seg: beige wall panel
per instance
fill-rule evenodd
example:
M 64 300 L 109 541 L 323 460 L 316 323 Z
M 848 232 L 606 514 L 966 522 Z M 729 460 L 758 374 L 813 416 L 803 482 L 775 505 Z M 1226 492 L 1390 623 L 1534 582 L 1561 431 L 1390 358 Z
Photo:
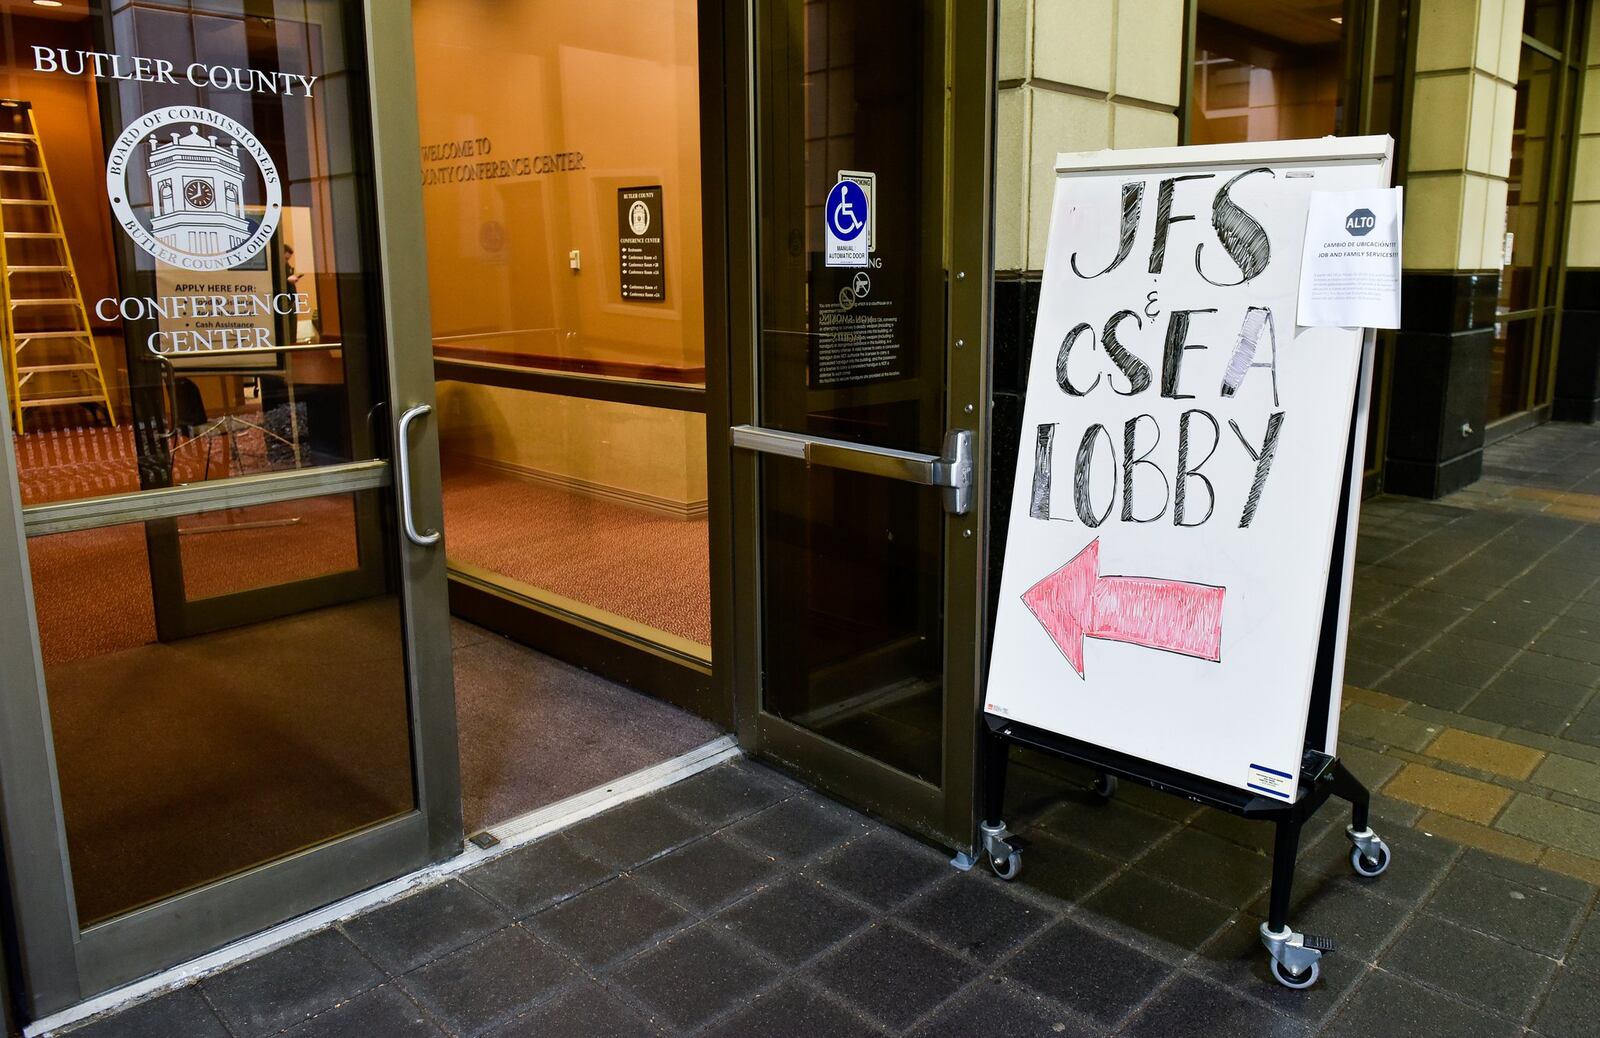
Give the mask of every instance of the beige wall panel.
M 1471 75 L 1471 96 L 1467 138 L 1466 168 L 1474 172 L 1488 173 L 1493 163 L 1493 144 L 1495 133 L 1495 121 L 1498 111 L 1498 94 L 1505 87 L 1489 75 L 1479 72 Z
M 1496 269 L 1502 266 L 1504 236 L 1506 229 L 1505 211 L 1508 192 L 1507 182 L 1497 178 L 1484 178 L 1485 199 L 1481 231 L 1480 270 Z M 1467 232 L 1464 228 L 1463 239 Z
M 1411 176 L 1406 185 L 1404 223 L 1404 264 L 1408 270 L 1455 270 L 1462 209 L 1462 178 L 1454 176 Z
M 1502 65 L 1503 45 L 1503 22 L 1508 8 L 1516 8 L 1520 12 L 1521 0 L 1477 0 L 1477 14 L 1476 43 L 1474 57 L 1474 66 L 1497 75 Z M 1460 6 L 1469 9 L 1474 5 L 1468 0 L 1461 0 Z M 1518 33 L 1520 37 L 1520 23 Z
M 1483 248 L 1485 217 L 1488 195 L 1486 178 L 1470 174 L 1463 178 L 1460 212 L 1459 231 L 1455 264 L 1456 269 L 1465 270 L 1484 269 Z M 1498 256 L 1489 260 L 1487 265 L 1499 268 Z M 1500 222 L 1498 218 L 1493 222 L 1497 228 Z
M 996 66 L 998 79 L 1002 81 L 1019 80 L 1027 77 L 1031 58 L 1031 33 L 1030 22 L 1033 0 L 1000 0 L 998 13 Z
M 1503 178 L 1509 176 L 1509 170 L 1514 129 L 1516 93 L 1514 88 L 1505 84 L 1497 84 L 1494 97 L 1495 115 L 1488 174 Z
M 1106 102 L 1052 90 L 1034 90 L 1031 97 L 1030 170 L 1027 263 L 1029 269 L 1042 270 L 1054 183 L 1054 160 L 1057 153 L 1102 149 L 1110 146 L 1108 106 Z
M 704 417 L 699 414 L 449 382 L 437 386 L 442 452 L 542 476 L 593 484 L 667 502 L 686 504 L 706 500 Z
M 1472 76 L 1468 73 L 1420 77 L 1414 84 L 1412 118 L 1410 127 L 1409 166 L 1410 171 L 1461 170 L 1466 160 L 1468 141 L 1464 132 L 1471 102 Z
M 1181 0 L 1119 0 L 1117 5 L 1115 94 L 1177 107 L 1179 101 L 1181 78 L 1183 74 L 1184 4 Z
M 1600 202 L 1600 136 L 1581 137 L 1577 143 L 1576 167 L 1572 195 L 1575 201 L 1586 202 Z
M 1505 0 L 1501 22 L 1498 29 L 1499 55 L 1497 64 L 1482 66 L 1487 70 L 1495 72 L 1500 78 L 1512 83 L 1516 82 L 1519 70 L 1523 8 L 1523 0 Z
M 1477 5 L 1473 0 L 1421 0 L 1417 13 L 1418 30 L 1416 65 L 1418 71 L 1468 68 L 1472 64 L 1475 52 Z
M 1173 146 L 1178 143 L 1179 121 L 1176 113 L 1155 110 L 1136 105 L 1113 104 L 1112 147 L 1120 149 Z
M 1580 132 L 1584 134 L 1600 134 L 1600 66 L 1591 66 L 1586 72 L 1583 84 L 1580 118 Z M 1592 28 L 1591 36 L 1598 35 L 1600 31 Z
M 1600 202 L 1586 202 L 1573 205 L 1569 242 L 1568 263 L 1575 267 L 1600 268 Z
M 1033 16 L 1033 76 L 1108 93 L 1112 90 L 1112 63 L 1114 54 L 1113 25 L 1113 3 L 1109 0 L 1036 0 Z
M 1026 267 L 1028 216 L 1028 187 L 1030 176 L 1030 136 L 1031 88 L 1016 87 L 1000 91 L 997 101 L 997 130 L 995 185 L 995 267 L 999 270 L 1020 270 Z

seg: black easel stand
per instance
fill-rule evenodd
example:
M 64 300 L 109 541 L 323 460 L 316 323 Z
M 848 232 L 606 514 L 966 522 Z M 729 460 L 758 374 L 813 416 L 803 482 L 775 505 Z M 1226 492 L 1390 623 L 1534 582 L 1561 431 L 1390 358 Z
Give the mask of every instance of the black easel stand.
M 1306 988 L 1318 981 L 1321 955 L 1333 951 L 1333 940 L 1294 932 L 1287 923 L 1301 828 L 1332 795 L 1352 804 L 1352 821 L 1346 832 L 1352 843 L 1351 863 L 1357 874 L 1373 878 L 1388 869 L 1391 849 L 1368 827 L 1369 791 L 1335 758 L 1308 747 L 1302 759 L 1298 798 L 1291 804 L 992 715 L 984 715 L 989 728 L 985 749 L 983 848 L 995 873 L 1008 882 L 1019 874 L 1024 843 L 1006 830 L 1002 817 L 1010 745 L 1014 743 L 1096 770 L 1099 775 L 1095 791 L 1107 799 L 1114 795 L 1118 779 L 1123 778 L 1241 816 L 1276 824 L 1268 918 L 1259 928 L 1274 978 L 1290 988 Z

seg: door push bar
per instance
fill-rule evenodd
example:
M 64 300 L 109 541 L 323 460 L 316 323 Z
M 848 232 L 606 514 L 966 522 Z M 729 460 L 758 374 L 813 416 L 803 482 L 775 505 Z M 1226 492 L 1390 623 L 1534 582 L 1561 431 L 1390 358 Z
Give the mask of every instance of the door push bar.
M 954 515 L 964 515 L 970 510 L 973 473 L 972 433 L 967 429 L 948 430 L 944 439 L 943 457 L 775 430 L 749 425 L 738 425 L 730 429 L 733 446 L 751 451 L 802 460 L 807 463 L 943 488 L 945 510 Z
M 408 434 L 410 424 L 415 420 L 431 412 L 433 407 L 421 403 L 405 411 L 398 420 L 396 442 L 399 495 L 403 528 L 406 536 L 413 544 L 424 547 L 435 545 L 442 535 L 436 529 L 420 533 L 416 526 L 412 500 L 410 454 Z

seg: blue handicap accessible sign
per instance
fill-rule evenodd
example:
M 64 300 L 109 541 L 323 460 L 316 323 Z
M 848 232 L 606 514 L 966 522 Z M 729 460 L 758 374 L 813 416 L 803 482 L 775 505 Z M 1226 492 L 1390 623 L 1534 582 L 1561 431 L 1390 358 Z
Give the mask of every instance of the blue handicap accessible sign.
M 868 237 L 867 232 L 869 216 L 868 201 L 862 186 L 852 181 L 842 179 L 830 190 L 824 207 L 826 230 L 826 243 L 825 262 L 827 266 L 866 266 L 868 262 Z

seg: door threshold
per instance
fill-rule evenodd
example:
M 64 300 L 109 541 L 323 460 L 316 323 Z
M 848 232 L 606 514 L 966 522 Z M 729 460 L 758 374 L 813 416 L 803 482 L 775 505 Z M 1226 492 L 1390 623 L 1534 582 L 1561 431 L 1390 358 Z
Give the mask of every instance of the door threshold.
M 734 737 L 730 735 L 714 739 L 681 755 L 492 826 L 479 834 L 493 837 L 486 848 L 468 840 L 456 856 L 392 880 L 133 983 L 95 997 L 27 1025 L 22 1032 L 28 1038 L 42 1035 L 144 1000 L 261 955 L 305 935 L 399 897 L 442 882 L 452 876 L 613 807 L 650 794 L 742 754 Z

